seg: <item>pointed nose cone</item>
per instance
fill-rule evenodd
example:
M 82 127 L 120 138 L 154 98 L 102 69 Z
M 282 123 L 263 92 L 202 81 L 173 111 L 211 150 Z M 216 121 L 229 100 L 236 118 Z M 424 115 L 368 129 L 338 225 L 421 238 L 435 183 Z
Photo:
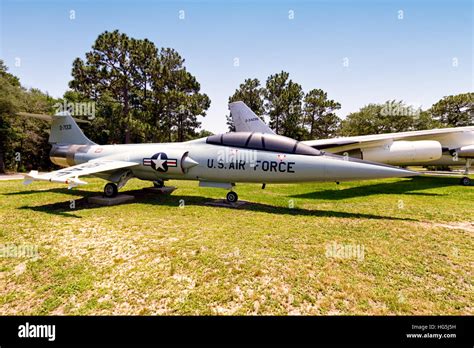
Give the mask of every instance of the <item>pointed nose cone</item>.
M 333 178 L 335 180 L 355 180 L 372 179 L 398 177 L 408 177 L 420 175 L 418 174 L 420 173 L 384 164 L 356 159 L 337 156 L 328 156 L 328 160 L 326 164 L 326 173 L 329 178 Z

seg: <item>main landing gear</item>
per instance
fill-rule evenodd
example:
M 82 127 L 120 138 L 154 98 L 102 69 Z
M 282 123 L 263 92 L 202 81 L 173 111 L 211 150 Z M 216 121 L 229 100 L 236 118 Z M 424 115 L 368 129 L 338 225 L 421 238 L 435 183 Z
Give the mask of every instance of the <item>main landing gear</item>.
M 238 194 L 233 191 L 231 191 L 227 193 L 226 199 L 228 203 L 236 203 L 238 199 Z
M 117 196 L 118 192 L 118 190 L 122 188 L 130 179 L 134 177 L 133 172 L 129 170 L 124 172 L 120 172 L 109 177 L 108 179 L 110 182 L 105 185 L 104 188 L 104 197 L 108 198 L 112 198 Z
M 104 188 L 104 196 L 108 198 L 112 198 L 117 196 L 118 192 L 118 188 L 116 184 L 114 183 L 107 183 Z

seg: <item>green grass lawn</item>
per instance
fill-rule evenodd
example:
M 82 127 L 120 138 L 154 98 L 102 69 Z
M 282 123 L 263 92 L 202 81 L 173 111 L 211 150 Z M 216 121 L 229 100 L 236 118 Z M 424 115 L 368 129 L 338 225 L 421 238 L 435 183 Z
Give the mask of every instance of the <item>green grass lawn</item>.
M 474 314 L 473 264 L 474 256 L 474 187 L 459 186 L 456 178 L 420 178 L 365 181 L 336 184 L 329 183 L 270 185 L 263 191 L 258 184 L 237 185 L 238 198 L 251 202 L 239 209 L 209 207 L 205 203 L 213 199 L 225 197 L 226 190 L 199 188 L 196 182 L 168 182 L 179 188 L 169 196 L 142 193 L 141 189 L 151 184 L 132 179 L 122 191 L 130 191 L 138 197 L 133 203 L 107 207 L 88 205 L 86 197 L 101 192 L 104 182 L 98 179 L 86 179 L 90 184 L 70 191 L 58 184 L 38 183 L 23 187 L 21 181 L 0 181 L 0 246 L 36 246 L 39 254 L 37 258 L 2 256 L 0 260 L 0 313 L 5 314 L 165 314 L 169 315 L 252 314 L 303 315 L 364 314 Z

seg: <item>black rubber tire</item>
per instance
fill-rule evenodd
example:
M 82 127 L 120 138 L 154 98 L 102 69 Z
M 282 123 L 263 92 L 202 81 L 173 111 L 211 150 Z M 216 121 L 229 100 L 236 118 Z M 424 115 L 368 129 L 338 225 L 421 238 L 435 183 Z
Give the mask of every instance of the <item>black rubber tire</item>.
M 460 184 L 464 186 L 469 186 L 470 184 L 470 178 L 468 177 L 463 177 L 462 179 L 461 177 Z
M 227 193 L 226 199 L 228 203 L 236 203 L 238 201 L 238 197 L 237 193 L 236 193 L 232 191 L 231 191 Z
M 153 181 L 153 184 L 155 188 L 163 188 L 164 186 L 164 181 L 162 180 L 155 180 L 157 181 Z
M 104 196 L 108 198 L 112 198 L 117 196 L 118 192 L 118 189 L 116 184 L 112 183 L 107 183 L 104 188 Z

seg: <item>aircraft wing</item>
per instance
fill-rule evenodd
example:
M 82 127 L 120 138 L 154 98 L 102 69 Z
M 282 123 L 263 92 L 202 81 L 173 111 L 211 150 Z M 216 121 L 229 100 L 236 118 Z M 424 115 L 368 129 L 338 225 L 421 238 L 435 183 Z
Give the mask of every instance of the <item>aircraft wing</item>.
M 375 146 L 381 146 L 387 143 L 398 140 L 437 140 L 432 136 L 440 136 L 474 130 L 474 127 L 468 126 L 470 127 L 462 127 L 416 131 L 393 133 L 369 135 L 337 138 L 305 141 L 301 142 L 317 149 L 327 149 L 332 152 L 346 151 L 353 149 Z
M 77 177 L 87 175 L 119 169 L 131 167 L 138 165 L 140 163 L 114 160 L 93 160 L 81 164 L 72 166 L 55 171 L 43 174 L 39 174 L 38 171 L 32 171 L 25 176 L 24 184 L 27 185 L 34 181 L 47 181 L 68 184 L 70 188 L 80 185 L 88 184 Z

